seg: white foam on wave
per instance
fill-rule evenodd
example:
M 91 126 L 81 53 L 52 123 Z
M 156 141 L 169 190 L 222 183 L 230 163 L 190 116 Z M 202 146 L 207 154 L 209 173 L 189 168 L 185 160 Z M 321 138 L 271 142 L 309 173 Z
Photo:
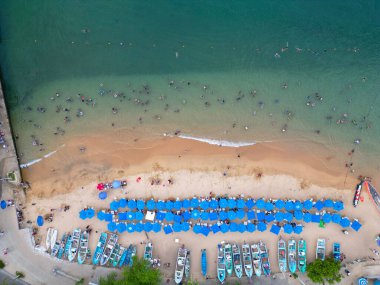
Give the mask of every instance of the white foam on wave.
M 204 138 L 200 137 L 195 137 L 184 135 L 177 136 L 183 139 L 186 139 L 198 141 L 210 144 L 211 145 L 217 145 L 223 147 L 236 147 L 234 148 L 249 146 L 254 145 L 257 143 L 255 142 L 236 142 L 224 140 L 220 140 Z
M 54 150 L 56 151 L 53 151 L 45 155 L 41 158 L 36 159 L 31 161 L 24 164 L 22 164 L 21 163 L 20 168 L 26 168 L 37 163 L 41 161 L 45 158 L 47 158 L 51 156 L 57 152 L 59 150 Z M 59 147 L 61 147 L 65 146 L 63 145 L 61 146 Z

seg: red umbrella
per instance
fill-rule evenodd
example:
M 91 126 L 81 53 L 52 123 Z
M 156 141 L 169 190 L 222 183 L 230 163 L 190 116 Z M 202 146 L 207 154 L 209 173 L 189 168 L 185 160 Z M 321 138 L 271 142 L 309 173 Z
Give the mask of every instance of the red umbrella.
M 104 184 L 103 183 L 99 183 L 97 186 L 97 189 L 100 191 L 104 189 Z

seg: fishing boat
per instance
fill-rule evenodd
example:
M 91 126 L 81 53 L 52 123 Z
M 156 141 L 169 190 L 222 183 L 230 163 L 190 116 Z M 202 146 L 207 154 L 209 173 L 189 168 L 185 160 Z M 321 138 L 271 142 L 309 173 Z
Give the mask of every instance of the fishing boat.
M 293 237 L 289 240 L 288 245 L 288 255 L 289 271 L 294 274 L 297 268 L 297 261 L 296 256 L 297 252 L 296 247 L 296 242 L 294 238 Z
M 118 235 L 113 233 L 114 234 L 111 234 L 109 239 L 105 247 L 102 255 L 100 259 L 100 265 L 104 265 L 108 262 L 111 255 L 118 240 Z
M 203 276 L 206 276 L 207 274 L 207 254 L 206 249 L 202 249 L 201 252 L 201 271 Z
M 81 229 L 78 228 L 73 231 L 73 232 L 71 240 L 71 245 L 68 254 L 68 259 L 70 262 L 74 261 L 75 258 L 77 254 L 79 246 L 81 233 Z
M 127 248 L 125 248 L 121 255 L 121 256 L 118 266 L 121 267 L 125 264 L 125 261 L 128 254 L 130 254 L 129 250 L 132 246 L 132 244 Z
M 45 240 L 46 244 L 46 250 L 49 250 L 51 247 L 51 242 L 52 228 L 49 227 L 47 230 L 46 241 Z
M 231 244 L 228 243 L 224 245 L 224 251 L 225 263 L 227 275 L 230 276 L 232 275 L 233 267 L 232 252 L 232 248 Z
M 89 238 L 89 234 L 87 231 L 83 231 L 81 235 L 79 248 L 78 253 L 78 262 L 79 264 L 83 264 L 87 258 L 89 247 L 88 249 Z
M 287 268 L 287 261 L 286 246 L 286 242 L 281 236 L 278 241 L 278 261 L 280 272 L 286 272 Z
M 57 256 L 58 252 L 60 248 L 60 242 L 58 241 L 56 241 L 51 251 L 51 256 L 53 257 Z
M 190 256 L 190 252 L 191 251 L 187 250 L 186 260 L 185 264 L 185 268 L 184 273 L 185 273 L 185 277 L 188 278 L 190 277 L 190 269 L 191 263 Z
M 187 253 L 187 249 L 183 248 L 185 247 L 183 246 L 179 248 L 177 258 L 176 264 L 175 275 L 174 280 L 176 284 L 180 284 L 181 283 L 183 278 L 186 260 Z
M 245 243 L 242 246 L 243 261 L 244 271 L 248 278 L 251 278 L 253 274 L 253 270 L 251 254 L 250 248 L 249 244 Z
M 375 204 L 377 207 L 379 211 L 380 209 L 380 196 L 379 194 L 372 184 L 369 183 L 369 181 L 366 181 L 366 186 L 372 200 Z
M 240 278 L 242 277 L 243 271 L 242 265 L 241 254 L 240 250 L 239 245 L 234 243 L 232 246 L 233 264 L 234 270 L 237 277 Z
M 147 242 L 146 247 L 145 245 L 144 255 L 144 259 L 148 261 L 152 264 L 153 264 L 153 260 L 152 256 L 153 246 L 151 242 Z
M 341 254 L 340 247 L 340 243 L 334 243 L 333 246 L 333 254 L 334 258 L 336 261 L 340 261 Z
M 260 253 L 259 244 L 255 243 L 251 245 L 251 250 L 252 260 L 254 271 L 256 275 L 256 276 L 260 277 L 261 275 L 262 270 L 261 269 L 261 258 Z
M 70 233 L 67 238 L 65 245 L 64 252 L 64 254 L 63 254 L 65 258 L 68 258 L 70 247 L 71 249 L 72 235 L 71 233 Z
M 306 259 L 307 248 L 306 241 L 301 238 L 298 242 L 298 266 L 299 270 L 301 273 L 305 273 L 306 271 L 306 267 L 307 257 Z
M 58 230 L 54 228 L 51 228 L 50 244 L 50 250 L 53 251 L 53 247 L 54 247 L 57 241 L 58 234 Z
M 60 243 L 60 246 L 57 254 L 57 258 L 60 259 L 62 258 L 65 248 L 65 245 L 67 241 L 68 236 L 65 232 L 62 236 Z
M 97 265 L 100 260 L 101 257 L 103 253 L 105 245 L 107 241 L 108 236 L 107 233 L 103 232 L 102 232 L 99 238 L 99 240 L 96 247 L 95 251 L 93 255 L 92 261 L 93 265 Z
M 324 260 L 325 258 L 325 239 L 318 239 L 317 242 L 316 254 L 316 258 L 319 259 Z
M 271 271 L 270 264 L 268 256 L 268 251 L 265 243 L 261 241 L 259 243 L 260 256 L 261 258 L 262 271 L 265 276 L 270 276 Z
M 121 256 L 119 255 L 121 246 L 119 243 L 116 243 L 114 249 L 111 254 L 109 259 L 109 263 L 113 266 L 116 266 L 118 262 L 119 261 Z M 116 260 L 117 259 L 116 265 L 114 265 L 114 263 Z
M 130 263 L 131 257 L 133 246 L 131 243 L 126 252 L 126 253 L 124 261 L 124 265 L 129 265 Z
M 217 269 L 217 275 L 220 282 L 223 283 L 226 277 L 226 268 L 224 254 L 224 250 L 222 245 L 220 244 L 218 244 L 218 252 Z
M 354 196 L 353 202 L 353 206 L 356 207 L 358 205 L 360 198 L 363 182 L 359 182 L 361 183 L 357 184 Z
M 130 254 L 130 258 L 129 258 L 130 260 L 128 265 L 131 267 L 132 267 L 133 263 L 133 258 L 136 254 L 137 250 L 136 246 L 132 245 L 131 251 Z

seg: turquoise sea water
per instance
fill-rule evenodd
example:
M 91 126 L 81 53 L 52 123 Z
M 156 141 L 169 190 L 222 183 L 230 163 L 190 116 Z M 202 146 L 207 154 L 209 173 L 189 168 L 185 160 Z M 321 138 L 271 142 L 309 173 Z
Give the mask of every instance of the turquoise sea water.
M 249 142 L 258 141 L 308 141 L 321 143 L 333 153 L 340 149 L 343 155 L 354 147 L 354 140 L 359 137 L 361 141 L 355 154 L 359 169 L 369 166 L 379 169 L 380 113 L 377 108 L 380 103 L 380 2 L 374 1 L 131 1 L 40 1 L 0 0 L 0 64 L 3 83 L 14 129 L 19 138 L 16 143 L 23 154 L 22 162 L 30 161 L 56 149 L 70 135 L 113 128 L 142 128 L 154 134 L 179 130 L 185 135 L 212 139 Z M 32 146 L 34 136 L 44 146 Z M 85 116 L 76 117 L 81 110 Z M 117 108 L 117 114 L 113 114 L 112 108 Z M 63 121 L 66 116 L 70 123 Z

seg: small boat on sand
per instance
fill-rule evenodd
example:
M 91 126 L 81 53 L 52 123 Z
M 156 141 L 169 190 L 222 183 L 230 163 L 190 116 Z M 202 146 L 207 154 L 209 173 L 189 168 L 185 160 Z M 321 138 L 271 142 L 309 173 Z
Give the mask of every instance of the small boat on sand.
M 205 277 L 207 274 L 207 254 L 206 249 L 202 249 L 201 254 L 201 271 L 203 276 Z
M 280 236 L 279 240 L 278 241 L 278 261 L 280 272 L 286 272 L 287 268 L 287 262 L 286 245 L 286 241 Z
M 132 245 L 132 247 L 130 253 L 130 258 L 128 266 L 132 267 L 133 265 L 133 257 L 136 256 L 137 249 L 136 246 Z
M 101 257 L 103 253 L 105 245 L 107 241 L 108 236 L 107 233 L 103 232 L 102 232 L 99 238 L 99 240 L 97 244 L 97 246 L 94 253 L 92 260 L 93 265 L 97 265 L 100 260 Z
M 294 274 L 297 268 L 297 262 L 296 257 L 297 253 L 296 248 L 296 242 L 294 238 L 293 237 L 289 240 L 288 245 L 288 255 L 289 271 Z
M 252 258 L 251 257 L 250 247 L 249 244 L 245 243 L 242 246 L 243 264 L 245 273 L 249 279 L 250 278 L 251 278 L 253 274 Z
M 183 246 L 179 248 L 178 252 L 176 265 L 175 274 L 174 280 L 176 284 L 180 284 L 181 283 L 183 278 L 186 260 L 187 253 L 187 249 L 183 248 L 185 247 Z
M 58 241 L 56 241 L 51 251 L 51 256 L 53 257 L 57 256 L 58 252 L 60 248 L 60 242 Z
M 228 276 L 230 276 L 232 275 L 233 267 L 232 252 L 232 248 L 231 244 L 228 243 L 224 245 L 224 254 L 226 270 Z
M 222 245 L 220 244 L 218 244 L 218 252 L 217 269 L 217 275 L 220 282 L 223 283 L 226 277 L 226 268 L 224 254 L 224 250 Z
M 336 261 L 340 261 L 341 254 L 340 247 L 340 243 L 334 243 L 333 246 L 333 254 L 334 258 Z
M 239 278 L 241 278 L 243 273 L 242 262 L 240 250 L 240 248 L 238 244 L 234 243 L 232 246 L 233 261 L 233 265 L 235 272 L 236 276 Z
M 121 255 L 118 266 L 121 267 L 124 265 L 125 259 L 128 253 L 128 248 L 124 248 L 122 252 L 121 251 Z
M 152 251 L 153 253 L 153 246 L 151 242 L 147 242 L 145 247 L 144 254 L 143 258 L 146 260 L 150 262 L 150 264 L 153 264 Z
M 72 239 L 72 235 L 71 233 L 69 234 L 68 235 L 65 245 L 64 252 L 63 254 L 65 258 L 68 258 L 70 248 L 71 248 Z
M 81 235 L 79 248 L 78 253 L 78 262 L 79 264 L 83 264 L 87 258 L 88 253 L 89 249 L 88 247 L 89 239 L 89 234 L 87 231 L 83 231 Z
M 301 273 L 305 273 L 306 271 L 306 264 L 307 260 L 306 258 L 307 248 L 306 241 L 301 238 L 298 242 L 298 266 L 299 270 Z
M 50 244 L 50 249 L 52 252 L 53 248 L 54 247 L 58 237 L 58 230 L 54 228 L 51 228 Z
M 251 245 L 251 252 L 253 265 L 254 271 L 256 275 L 256 276 L 260 277 L 262 272 L 261 267 L 261 259 L 259 245 L 258 243 L 255 243 Z
M 113 233 L 112 233 L 105 247 L 102 255 L 100 259 L 100 265 L 104 265 L 108 262 L 111 255 L 118 240 L 118 235 Z
M 80 239 L 81 233 L 81 229 L 78 228 L 74 230 L 72 235 L 70 248 L 68 254 L 68 259 L 70 262 L 74 261 L 78 251 Z
M 354 196 L 353 202 L 353 206 L 356 207 L 357 207 L 357 206 L 359 202 L 362 189 L 363 182 L 359 182 L 361 183 L 357 184 Z
M 262 271 L 265 276 L 270 276 L 271 271 L 270 264 L 268 256 L 268 251 L 265 243 L 261 241 L 259 243 L 260 256 L 261 258 Z
M 57 258 L 60 259 L 62 258 L 65 248 L 65 247 L 67 240 L 68 236 L 67 233 L 64 233 L 62 237 L 60 242 L 60 246 L 58 251 Z
M 115 267 L 118 263 L 120 259 L 121 255 L 120 256 L 121 246 L 119 243 L 116 243 L 116 244 L 113 251 L 110 256 L 109 261 L 110 264 Z
M 130 264 L 132 252 L 133 246 L 131 243 L 128 248 L 127 248 L 125 252 L 125 256 L 121 256 L 123 257 L 121 259 L 125 258 L 124 259 L 123 265 L 121 262 L 120 265 L 120 266 L 124 265 L 128 265 Z
M 51 246 L 51 242 L 52 228 L 49 227 L 47 230 L 46 241 L 45 239 L 46 246 L 46 250 L 50 250 Z
M 325 239 L 318 239 L 317 241 L 316 254 L 316 258 L 318 259 L 325 260 Z
M 185 271 L 184 269 L 185 276 L 188 280 L 190 276 L 191 261 L 190 258 L 190 252 L 188 249 L 187 252 L 185 266 Z

